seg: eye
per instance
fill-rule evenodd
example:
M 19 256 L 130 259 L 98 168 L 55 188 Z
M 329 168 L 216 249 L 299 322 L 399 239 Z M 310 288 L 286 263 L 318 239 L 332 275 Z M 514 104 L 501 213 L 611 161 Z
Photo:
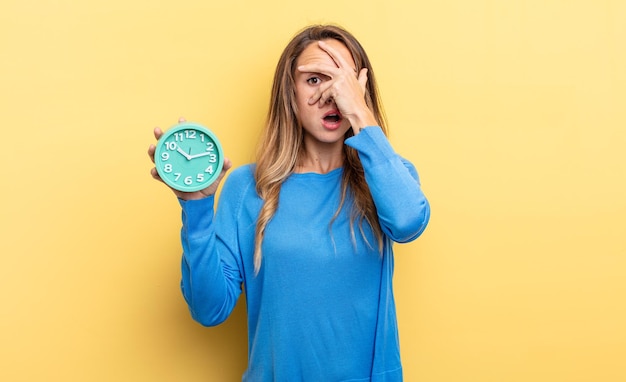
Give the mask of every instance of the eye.
M 317 85 L 321 83 L 321 78 L 316 76 L 314 76 L 307 79 L 307 83 L 311 85 Z

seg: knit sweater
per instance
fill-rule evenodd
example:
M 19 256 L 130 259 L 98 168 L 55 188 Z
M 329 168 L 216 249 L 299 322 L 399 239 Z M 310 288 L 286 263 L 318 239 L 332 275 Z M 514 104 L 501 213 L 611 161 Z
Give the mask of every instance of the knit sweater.
M 351 198 L 347 199 L 337 218 L 331 223 L 340 203 L 342 168 L 326 173 L 294 173 L 282 184 L 277 211 L 267 226 L 262 248 L 263 260 L 259 273 L 255 274 L 253 262 L 255 226 L 263 202 L 255 191 L 254 165 L 246 165 L 233 170 L 222 189 L 217 210 L 214 215 L 214 197 L 191 201 L 181 201 L 183 222 L 181 237 L 183 249 L 181 288 L 193 318 L 205 326 L 217 325 L 228 317 L 243 290 L 246 297 L 248 329 L 248 367 L 242 378 L 246 382 L 344 381 L 402 381 L 397 322 L 392 283 L 394 264 L 392 243 L 413 241 L 424 231 L 430 216 L 430 207 L 421 189 L 418 175 L 413 165 L 396 154 L 379 127 L 371 126 L 344 141 L 359 153 L 384 236 L 382 255 L 371 228 L 365 221 L 359 229 L 358 221 L 351 229 L 350 218 Z

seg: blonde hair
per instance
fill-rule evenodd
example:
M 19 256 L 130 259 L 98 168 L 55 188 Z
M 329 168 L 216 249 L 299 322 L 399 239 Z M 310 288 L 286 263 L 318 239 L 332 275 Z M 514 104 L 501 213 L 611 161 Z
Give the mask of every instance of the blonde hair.
M 294 77 L 297 59 L 307 46 L 316 41 L 334 39 L 344 44 L 351 53 L 356 65 L 357 73 L 363 68 L 368 68 L 368 78 L 365 95 L 367 105 L 372 111 L 384 133 L 387 134 L 385 118 L 377 88 L 373 70 L 364 49 L 354 36 L 340 27 L 331 25 L 315 25 L 306 28 L 297 34 L 289 43 L 283 52 L 276 67 L 271 94 L 269 110 L 265 127 L 258 148 L 255 173 L 256 191 L 264 202 L 256 222 L 254 262 L 255 272 L 260 270 L 262 259 L 261 249 L 266 227 L 277 210 L 281 184 L 293 173 L 303 145 L 303 130 L 298 121 Z M 340 204 L 329 225 L 337 218 L 349 193 L 354 198 L 351 210 L 351 228 L 353 244 L 355 242 L 354 223 L 357 222 L 360 231 L 364 238 L 363 225 L 364 220 L 371 225 L 379 248 L 382 252 L 383 234 L 379 224 L 375 206 L 364 176 L 364 172 L 357 151 L 344 144 L 344 162 L 341 188 L 342 192 Z M 346 139 L 354 134 L 349 128 Z

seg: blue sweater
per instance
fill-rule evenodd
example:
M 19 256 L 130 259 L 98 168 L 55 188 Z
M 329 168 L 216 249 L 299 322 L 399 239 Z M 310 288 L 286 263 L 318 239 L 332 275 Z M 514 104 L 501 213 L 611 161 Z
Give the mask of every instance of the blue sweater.
M 261 270 L 255 276 L 253 262 L 255 224 L 262 202 L 256 192 L 252 164 L 233 170 L 224 184 L 215 216 L 213 196 L 195 201 L 180 201 L 183 211 L 182 245 L 184 253 L 182 263 L 182 291 L 194 319 L 206 326 L 218 325 L 228 317 L 243 289 L 246 295 L 248 324 L 248 367 L 242 381 L 257 382 L 338 381 L 403 381 L 395 306 L 392 287 L 393 263 L 392 242 L 406 242 L 416 239 L 426 227 L 431 211 L 421 188 L 415 167 L 395 153 L 380 128 L 373 126 L 344 142 L 358 151 L 385 236 L 382 257 L 370 227 L 364 223 L 365 242 L 357 224 L 351 234 L 348 200 L 334 224 L 329 224 L 339 205 L 342 168 L 325 174 L 309 173 L 291 175 L 282 185 L 278 209 L 266 229 Z

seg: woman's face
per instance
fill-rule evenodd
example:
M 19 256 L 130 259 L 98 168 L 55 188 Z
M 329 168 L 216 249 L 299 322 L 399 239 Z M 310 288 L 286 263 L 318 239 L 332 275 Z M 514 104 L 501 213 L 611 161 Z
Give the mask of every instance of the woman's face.
M 327 76 L 322 74 L 296 71 L 294 76 L 295 82 L 296 101 L 298 109 L 298 118 L 304 130 L 305 143 L 324 144 L 343 143 L 345 133 L 350 127 L 349 121 L 342 117 L 334 102 L 330 101 L 322 105 L 318 103 L 310 105 L 309 100 L 314 94 L 322 83 L 331 79 Z M 329 54 L 320 48 L 316 41 L 306 47 L 296 61 L 296 67 L 311 64 L 323 64 L 337 66 Z M 349 51 L 343 43 L 333 39 L 323 40 L 339 53 L 351 66 L 355 67 L 354 61 Z

